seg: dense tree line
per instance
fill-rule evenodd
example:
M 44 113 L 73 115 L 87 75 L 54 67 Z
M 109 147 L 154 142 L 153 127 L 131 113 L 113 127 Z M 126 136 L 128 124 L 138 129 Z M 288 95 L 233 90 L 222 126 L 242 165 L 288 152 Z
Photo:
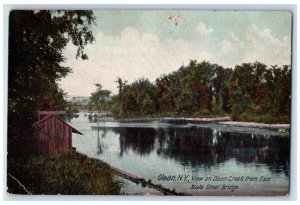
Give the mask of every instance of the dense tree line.
M 195 60 L 191 60 L 188 66 L 183 66 L 177 70 L 169 74 L 165 74 L 156 79 L 153 83 L 143 77 L 130 84 L 120 78 L 117 80 L 119 91 L 118 95 L 112 97 L 111 108 L 115 116 L 143 116 L 157 114 L 169 116 L 202 116 L 232 114 L 232 116 L 255 115 L 286 116 L 290 116 L 291 76 L 291 71 L 290 66 L 267 66 L 259 62 L 239 64 L 233 69 L 224 67 L 204 61 L 199 63 Z
M 94 40 L 90 26 L 94 21 L 94 16 L 92 11 L 71 11 L 31 10 L 21 11 L 21 10 L 10 11 L 9 22 L 9 57 L 8 80 L 8 150 L 10 154 L 23 152 L 24 153 L 31 149 L 32 141 L 32 125 L 37 119 L 37 110 L 62 109 L 65 107 L 64 92 L 59 88 L 58 81 L 69 73 L 71 69 L 62 65 L 65 59 L 63 55 L 63 50 L 69 41 L 71 42 L 78 48 L 76 58 L 88 59 L 86 55 L 83 51 L 85 46 Z

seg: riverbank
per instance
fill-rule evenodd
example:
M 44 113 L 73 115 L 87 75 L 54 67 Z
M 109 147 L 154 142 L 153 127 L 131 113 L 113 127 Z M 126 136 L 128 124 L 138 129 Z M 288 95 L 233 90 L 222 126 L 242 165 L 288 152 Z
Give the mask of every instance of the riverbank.
M 270 124 L 264 123 L 250 122 L 234 121 L 228 121 L 224 122 L 218 122 L 218 124 L 229 125 L 233 126 L 246 127 L 261 128 L 278 129 L 282 128 L 283 129 L 290 129 L 290 124 Z
M 148 180 L 145 179 L 137 176 L 126 171 L 115 167 L 112 167 L 117 173 L 120 177 L 124 177 L 123 178 L 131 181 L 137 184 L 141 183 L 142 185 L 142 187 L 146 187 L 146 186 L 155 190 L 159 192 L 164 195 L 170 195 L 174 196 L 179 195 L 184 195 L 183 193 L 179 193 L 174 190 L 171 190 L 159 184 L 154 184 L 150 179 Z M 149 193 L 150 195 L 150 192 Z
M 153 118 L 149 117 L 147 118 L 135 118 L 131 119 L 129 118 L 121 119 L 117 119 L 114 121 L 125 123 L 144 122 L 154 122 L 154 121 L 166 123 L 207 123 L 220 122 L 229 121 L 232 119 L 229 117 L 222 117 L 204 118 L 193 118 L 175 117 L 165 117 Z
M 39 194 L 54 195 L 60 194 L 67 195 L 116 195 L 120 194 L 121 186 L 120 182 L 117 179 L 117 173 L 106 163 L 100 160 L 88 158 L 87 156 L 74 152 L 66 152 L 61 154 L 45 156 L 33 157 L 25 159 L 8 159 L 7 193 L 16 194 L 26 194 L 41 195 Z
M 194 124 L 203 124 L 214 123 L 218 124 L 236 126 L 240 127 L 259 128 L 278 129 L 282 128 L 283 129 L 290 129 L 290 124 L 288 123 L 263 123 L 257 122 L 237 121 L 233 121 L 231 117 L 227 116 L 224 117 L 220 117 L 200 118 L 195 118 L 173 117 L 159 117 L 161 118 L 156 117 L 134 118 L 118 118 L 116 119 L 112 117 L 103 118 L 99 118 L 101 123 L 102 122 L 108 122 L 110 121 L 122 123 L 138 123 L 159 122 L 164 123 L 185 124 L 189 124 L 187 123 Z

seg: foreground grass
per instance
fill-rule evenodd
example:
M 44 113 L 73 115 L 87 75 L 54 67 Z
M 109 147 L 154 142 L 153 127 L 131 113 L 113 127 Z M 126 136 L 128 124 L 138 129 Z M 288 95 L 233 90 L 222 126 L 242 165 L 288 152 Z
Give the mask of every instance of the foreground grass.
M 7 180 L 8 188 L 7 192 L 15 194 L 28 194 L 15 179 L 16 179 L 32 194 L 41 194 L 54 195 L 58 194 L 73 195 L 79 194 L 83 195 L 87 194 L 92 195 L 96 194 L 99 195 L 113 195 L 120 194 L 120 183 L 117 178 L 115 171 L 107 164 L 99 160 L 90 158 L 78 153 L 67 152 L 57 155 L 34 157 L 24 160 L 20 159 L 16 160 L 12 159 L 8 159 L 8 175 Z

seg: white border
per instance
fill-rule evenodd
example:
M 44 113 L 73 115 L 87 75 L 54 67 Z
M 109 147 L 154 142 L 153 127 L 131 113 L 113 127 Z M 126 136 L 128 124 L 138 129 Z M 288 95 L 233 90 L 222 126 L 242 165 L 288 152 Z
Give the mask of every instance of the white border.
M 197 2 L 188 0 L 183 2 L 184 1 L 173 0 L 172 3 L 178 3 L 181 5 L 169 4 L 165 1 L 144 1 L 147 3 L 165 3 L 163 4 L 150 4 L 136 5 L 141 1 L 127 1 L 127 2 L 111 0 L 105 2 L 111 4 L 101 5 L 95 5 L 96 1 L 94 0 L 84 0 L 85 5 L 79 4 L 54 4 L 56 1 L 43 1 L 43 3 L 48 3 L 48 5 L 42 4 L 33 4 L 39 2 L 31 0 L 23 4 L 13 5 L 4 5 L 0 11 L 3 12 L 3 21 L 1 21 L 1 28 L 3 28 L 2 37 L 0 41 L 1 49 L 1 58 L 3 61 L 3 72 L 1 72 L 1 79 L 3 79 L 3 83 L 1 83 L 1 93 L 3 97 L 3 102 L 0 110 L 3 115 L 0 121 L 1 130 L 3 130 L 2 138 L 0 138 L 0 142 L 3 146 L 3 150 L 0 154 L 0 159 L 4 166 L 3 167 L 0 172 L 0 176 L 2 177 L 3 187 L 0 186 L 5 200 L 28 200 L 32 201 L 49 200 L 62 200 L 66 202 L 66 200 L 82 200 L 91 202 L 95 200 L 109 200 L 113 201 L 120 200 L 124 201 L 133 200 L 143 200 L 147 201 L 162 200 L 171 200 L 173 205 L 176 200 L 180 201 L 184 200 L 195 201 L 201 200 L 202 201 L 213 200 L 218 201 L 223 204 L 232 200 L 254 201 L 258 200 L 269 201 L 280 200 L 282 204 L 281 200 L 286 201 L 286 198 L 278 197 L 197 197 L 192 196 L 186 197 L 162 197 L 124 196 L 13 196 L 7 195 L 5 190 L 6 172 L 6 142 L 7 124 L 6 120 L 7 112 L 7 50 L 8 40 L 7 42 L 8 21 L 8 13 L 10 9 L 28 9 L 32 8 L 63 9 L 65 8 L 74 9 L 78 8 L 83 9 L 101 9 L 105 8 L 118 9 L 181 9 L 224 9 L 251 10 L 289 10 L 293 11 L 293 50 L 292 73 L 292 131 L 291 129 L 292 136 L 291 147 L 292 151 L 291 158 L 291 192 L 288 200 L 297 200 L 297 144 L 300 140 L 297 140 L 297 126 L 298 128 L 297 116 L 298 112 L 296 106 L 298 97 L 296 91 L 299 72 L 297 72 L 297 34 L 296 30 L 297 26 L 297 5 L 278 5 L 281 3 L 287 3 L 287 1 L 278 0 L 276 5 L 258 4 L 262 1 L 251 1 L 257 4 L 240 4 L 243 2 L 235 1 L 229 1 L 229 3 L 240 3 L 237 5 L 223 4 L 221 5 L 217 3 L 224 3 L 224 1 L 203 1 L 211 4 L 207 5 L 196 5 Z M 10 0 L 12 1 L 4 0 L 4 3 L 14 4 L 15 3 L 23 3 L 22 1 Z M 60 3 L 70 3 L 65 0 L 60 0 Z M 130 5 L 128 3 L 135 3 L 135 5 Z M 120 3 L 122 5 L 112 5 Z M 188 5 L 188 3 L 192 3 L 194 5 Z M 291 1 L 294 3 L 297 1 Z

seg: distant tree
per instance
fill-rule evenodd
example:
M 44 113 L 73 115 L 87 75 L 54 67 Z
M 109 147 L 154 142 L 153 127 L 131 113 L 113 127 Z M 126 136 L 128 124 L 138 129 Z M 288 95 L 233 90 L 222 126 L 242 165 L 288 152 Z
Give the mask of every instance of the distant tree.
M 139 112 L 138 101 L 138 90 L 136 90 L 136 88 L 130 85 L 125 85 L 122 92 L 122 100 L 121 102 L 122 106 L 122 110 L 126 113 L 137 113 Z
M 122 105 L 124 112 L 134 112 L 145 113 L 149 114 L 154 112 L 155 110 L 155 106 L 154 97 L 156 90 L 155 86 L 147 79 L 141 78 L 132 83 L 124 86 L 122 93 Z
M 156 88 L 156 92 L 155 97 L 157 102 L 156 106 L 156 110 L 161 111 L 174 111 L 175 109 L 175 100 L 177 93 L 177 89 L 175 88 L 178 88 L 179 84 L 175 84 L 176 81 L 172 75 L 162 75 L 162 76 L 156 79 L 155 84 Z
M 239 66 L 236 66 L 229 80 L 230 101 L 231 111 L 236 114 L 246 113 L 251 114 L 261 114 L 282 115 L 289 115 L 290 111 L 291 78 L 291 71 L 289 66 L 284 66 L 280 67 L 276 65 L 268 67 L 262 63 L 257 62 L 253 63 L 245 63 Z
M 139 78 L 139 79 L 135 81 L 131 84 L 132 88 L 136 91 L 136 102 L 139 109 L 139 112 L 146 114 L 150 114 L 155 112 L 155 100 L 154 95 L 155 97 L 156 87 L 147 79 L 143 78 Z
M 186 74 L 181 77 L 180 81 L 182 90 L 186 93 L 192 93 L 192 104 L 187 111 L 189 113 L 193 112 L 197 112 L 203 110 L 207 110 L 212 111 L 213 87 L 212 81 L 214 75 L 213 68 L 217 65 L 211 64 L 208 62 L 204 61 L 200 63 L 196 63 L 198 62 L 194 60 L 186 67 Z
M 109 108 L 111 111 L 114 117 L 115 116 L 119 116 L 120 114 L 120 109 L 121 105 L 120 104 L 121 102 L 119 98 L 119 95 L 115 95 L 111 96 L 111 97 L 108 103 Z
M 228 111 L 229 91 L 228 84 L 227 86 L 230 77 L 232 73 L 232 69 L 230 68 L 228 68 L 226 69 L 221 66 L 214 66 L 214 75 L 215 75 L 212 81 L 213 87 L 213 94 L 214 96 L 217 109 L 220 109 L 226 112 Z
M 118 76 L 116 83 L 117 81 L 118 86 L 117 86 L 119 91 L 118 98 L 119 98 L 118 101 L 119 102 L 115 101 L 115 102 L 119 104 L 119 111 L 118 115 L 122 115 L 123 111 L 123 105 L 122 101 L 123 95 L 123 90 L 124 86 L 128 83 L 127 82 L 126 80 L 123 80 L 119 77 Z
M 291 88 L 291 71 L 290 66 L 285 65 L 281 67 L 275 66 L 271 66 L 271 68 L 267 69 L 264 75 L 264 87 L 263 92 L 264 90 L 263 106 L 265 110 L 269 110 L 273 112 L 274 113 L 284 113 L 289 116 L 290 110 Z
M 253 64 L 249 63 L 244 63 L 244 64 L 236 66 L 231 76 L 230 81 L 230 103 L 232 112 L 237 113 L 235 114 L 240 114 L 246 111 L 247 108 L 252 104 L 253 100 L 252 101 L 254 94 L 255 87 L 254 74 L 254 68 Z
M 92 108 L 97 110 L 99 115 L 102 111 L 109 109 L 109 103 L 111 92 L 112 91 L 102 89 L 102 88 L 101 84 L 98 84 L 98 83 L 94 85 L 97 87 L 96 91 L 92 93 L 90 99 L 90 103 Z

